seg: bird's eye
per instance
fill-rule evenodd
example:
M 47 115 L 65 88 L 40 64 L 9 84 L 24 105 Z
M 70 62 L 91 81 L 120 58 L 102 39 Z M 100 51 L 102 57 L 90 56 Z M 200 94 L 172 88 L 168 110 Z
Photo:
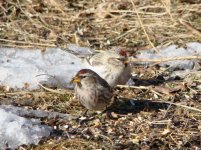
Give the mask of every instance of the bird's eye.
M 127 56 L 127 52 L 125 50 L 121 49 L 120 48 L 119 54 L 122 56 Z
M 117 58 L 117 60 L 122 61 L 123 61 L 123 58 Z
M 88 77 L 85 75 L 81 75 L 83 76 L 79 76 L 82 78 Z

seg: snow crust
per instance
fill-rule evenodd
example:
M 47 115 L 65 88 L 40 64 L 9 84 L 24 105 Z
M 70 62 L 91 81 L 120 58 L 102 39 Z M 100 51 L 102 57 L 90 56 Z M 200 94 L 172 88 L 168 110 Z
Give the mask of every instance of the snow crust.
M 16 90 L 27 89 L 31 90 L 39 88 L 38 84 L 36 80 L 41 83 L 45 83 L 49 86 L 56 86 L 60 88 L 68 88 L 73 87 L 68 83 L 74 75 L 81 69 L 90 67 L 82 63 L 82 58 L 95 52 L 88 48 L 84 47 L 80 47 L 76 45 L 72 44 L 68 46 L 68 51 L 65 51 L 58 48 L 54 48 L 48 49 L 43 52 L 38 49 L 34 50 L 28 49 L 4 48 L 0 48 L 0 85 L 8 86 Z M 0 149 L 4 149 L 7 143 L 10 148 L 14 149 L 23 144 L 27 145 L 30 144 L 38 144 L 42 137 L 46 137 L 50 135 L 52 128 L 46 125 L 42 125 L 38 119 L 31 119 L 25 118 L 22 116 L 37 117 L 50 117 L 59 116 L 65 119 L 69 119 L 68 115 L 57 113 L 51 113 L 45 112 L 38 110 L 25 110 L 17 107 L 0 105 Z M 201 43 L 195 42 L 190 42 L 192 43 L 187 43 L 185 47 L 179 47 L 176 45 L 171 45 L 167 47 L 161 48 L 159 46 L 159 53 L 157 53 L 153 50 L 142 51 L 135 57 L 145 59 L 158 59 L 162 57 L 169 58 L 175 57 L 190 56 L 196 56 L 201 55 Z M 167 65 L 171 68 L 178 68 L 183 69 L 196 70 L 200 69 L 199 60 L 180 60 L 182 61 L 166 62 L 159 65 L 163 66 Z M 143 64 L 149 64 L 148 62 Z
M 170 58 L 176 57 L 195 56 L 201 56 L 201 43 L 197 42 L 190 42 L 192 43 L 187 43 L 186 46 L 182 47 L 180 47 L 176 45 L 171 45 L 167 47 L 158 47 L 158 52 L 157 52 L 154 50 L 150 50 L 140 51 L 140 52 L 136 57 L 139 59 L 151 59 Z M 171 61 L 158 64 L 161 66 L 166 66 L 171 68 L 172 69 L 178 68 L 181 69 L 188 69 L 192 70 L 193 69 L 197 70 L 200 69 L 199 60 L 195 60 L 183 60 Z M 149 63 L 142 63 L 145 64 L 151 64 Z
M 41 52 L 41 50 L 20 49 L 8 48 L 0 48 L 0 85 L 8 86 L 17 89 L 21 89 L 25 88 L 30 89 L 35 89 L 39 88 L 38 84 L 37 84 L 36 80 L 41 83 L 62 88 L 70 86 L 69 83 L 70 80 L 75 73 L 80 70 L 82 66 L 80 58 L 70 53 L 64 51 L 58 48 L 54 49 L 48 49 L 44 52 Z M 39 78 L 35 76 L 40 75 Z
M 0 109 L 0 149 L 5 149 L 7 144 L 9 148 L 14 149 L 21 145 L 26 144 L 24 145 L 33 144 L 37 145 L 39 141 L 40 141 L 42 137 L 47 137 L 49 136 L 52 129 L 49 126 L 45 125 L 41 125 L 40 121 L 37 119 L 27 119 L 23 117 L 21 117 L 12 112 L 7 111 L 1 108 Z
M 81 69 L 88 68 L 100 73 L 100 70 L 94 70 L 94 68 L 82 63 L 82 57 L 86 57 L 86 55 L 90 55 L 96 52 L 86 47 L 82 47 L 72 44 L 67 45 L 67 50 L 62 50 L 58 48 L 50 48 L 43 52 L 39 49 L 35 50 L 27 49 L 5 48 L 0 48 L 0 85 L 6 86 L 16 89 L 27 89 L 31 90 L 39 88 L 37 81 L 43 84 L 47 84 L 49 86 L 55 86 L 61 88 L 72 88 L 73 86 L 69 84 L 70 81 L 75 74 Z M 140 59 L 158 59 L 162 57 L 167 58 L 189 56 L 194 56 L 201 55 L 201 43 L 196 42 L 186 43 L 186 46 L 180 47 L 176 45 L 171 45 L 167 47 L 158 47 L 158 54 L 153 50 L 146 50 L 141 51 L 136 57 Z M 192 69 L 196 70 L 200 69 L 199 60 L 180 60 L 176 61 L 171 61 L 158 64 L 162 66 L 167 66 L 173 69 L 177 68 L 182 69 Z M 151 64 L 149 63 L 142 63 L 145 64 Z

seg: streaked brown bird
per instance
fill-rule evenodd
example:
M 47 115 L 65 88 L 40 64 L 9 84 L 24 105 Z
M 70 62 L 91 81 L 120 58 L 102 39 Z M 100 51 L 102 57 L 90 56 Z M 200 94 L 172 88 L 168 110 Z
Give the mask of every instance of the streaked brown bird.
M 113 94 L 112 95 L 112 90 L 109 84 L 103 79 L 95 72 L 89 69 L 83 69 L 79 71 L 72 80 L 71 82 L 75 83 L 75 93 L 76 97 L 85 108 L 87 108 L 87 110 L 94 110 L 98 111 L 106 109 L 109 104 L 111 103 Z
M 83 59 L 83 62 L 86 67 L 87 68 L 92 70 L 99 74 L 103 79 L 107 81 L 107 82 L 111 87 L 115 87 L 117 85 L 123 85 L 127 83 L 127 82 L 131 77 L 131 67 L 129 61 L 129 53 L 122 49 L 115 48 L 117 49 L 114 49 L 95 54 L 90 56 Z

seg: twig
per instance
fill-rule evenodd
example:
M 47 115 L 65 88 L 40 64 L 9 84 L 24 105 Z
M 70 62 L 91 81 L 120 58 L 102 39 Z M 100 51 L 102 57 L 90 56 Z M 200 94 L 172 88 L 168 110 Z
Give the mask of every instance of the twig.
M 150 124 L 169 124 L 171 121 L 171 119 L 169 119 L 167 120 L 154 121 L 148 123 Z
M 167 58 L 153 59 L 142 59 L 130 58 L 130 62 L 150 62 L 154 63 L 163 62 L 171 61 L 182 60 L 186 60 L 197 59 L 201 59 L 201 56 L 186 56 L 182 57 L 177 57 Z
M 64 92 L 60 91 L 51 89 L 44 86 L 36 80 L 36 83 L 41 87 L 47 91 L 54 93 L 61 94 L 66 94 L 66 92 L 62 91 Z
M 36 94 L 40 93 L 44 93 L 45 92 L 37 91 L 20 91 L 16 92 L 6 92 L 2 93 L 1 91 L 0 96 L 11 95 L 20 95 L 29 94 L 33 94 L 38 93 Z
M 189 30 L 193 32 L 192 33 L 196 35 L 200 38 L 201 38 L 201 32 L 194 28 L 193 26 L 186 22 L 183 21 L 185 20 L 179 19 L 179 22 Z
M 166 118 L 169 110 L 170 110 L 170 109 L 172 105 L 169 105 L 167 109 L 166 110 L 165 115 L 164 113 L 163 118 Z
M 54 90 L 44 86 L 36 79 L 35 80 L 35 81 L 39 86 L 48 91 L 53 93 L 62 94 L 67 94 L 69 92 L 65 91 Z M 39 76 L 38 74 L 36 77 Z
M 136 28 L 133 28 L 129 30 L 115 38 L 117 40 L 122 37 L 123 37 L 131 32 L 136 31 Z
M 13 43 L 20 44 L 24 44 L 38 46 L 42 46 L 53 47 L 57 47 L 53 44 L 48 44 L 36 43 L 28 42 L 20 41 L 12 40 L 4 39 L 0 39 L 0 41 L 8 42 Z
M 159 92 L 154 91 L 156 90 L 150 89 L 151 92 L 161 97 L 165 96 L 164 95 L 159 93 Z
M 113 142 L 109 137 L 102 134 L 98 134 L 99 136 L 108 140 L 108 142 L 109 140 L 113 147 L 114 143 Z
M 61 86 L 63 87 L 61 88 L 65 88 L 64 84 L 63 86 L 62 84 L 56 77 L 49 74 L 47 74 L 43 73 L 45 74 L 41 74 L 34 76 L 36 77 L 43 76 L 45 76 L 43 75 L 48 76 L 56 80 L 60 85 Z
M 141 19 L 135 5 L 133 1 L 134 0 L 131 0 L 131 2 L 135 11 L 139 22 L 146 36 L 148 41 L 150 44 L 154 49 L 157 53 L 159 53 L 157 49 L 151 41 L 146 31 Z
M 172 139 L 175 144 L 179 145 L 177 141 L 173 138 L 171 134 L 169 135 L 171 139 Z
M 150 87 L 140 86 L 134 86 L 122 85 L 118 85 L 116 86 L 122 88 L 126 88 L 139 89 L 150 89 Z
M 201 110 L 196 108 L 184 105 L 177 103 L 170 102 L 166 101 L 151 101 L 154 102 L 165 103 L 177 106 L 185 108 L 191 110 L 201 112 Z
M 149 90 L 153 93 L 162 97 L 163 97 L 163 95 L 159 93 L 152 89 L 152 87 L 139 86 L 135 86 L 121 85 L 117 85 L 117 87 L 123 88 L 127 88 L 138 89 L 142 89 Z
M 196 111 L 201 112 L 201 110 L 196 108 L 184 105 L 177 103 L 170 102 L 166 101 L 153 101 L 151 102 L 156 102 L 165 103 L 173 105 L 178 106 L 192 110 Z M 130 88 L 143 89 L 147 89 L 152 91 L 153 92 L 151 88 L 150 87 L 146 87 L 140 86 L 142 87 L 132 86 L 118 85 L 117 86 L 117 87 Z
M 167 6 L 165 2 L 162 1 L 164 0 L 161 0 L 161 1 L 165 8 L 170 17 L 173 23 L 174 22 L 175 24 L 175 20 L 174 20 L 169 8 Z

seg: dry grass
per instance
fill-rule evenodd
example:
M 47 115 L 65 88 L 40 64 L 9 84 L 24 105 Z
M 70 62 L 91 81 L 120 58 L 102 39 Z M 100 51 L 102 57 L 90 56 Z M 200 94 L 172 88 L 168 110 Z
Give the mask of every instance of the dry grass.
M 96 149 L 155 149 L 189 149 L 201 147 L 201 137 L 200 133 L 201 127 L 201 103 L 200 86 L 201 88 L 200 74 L 196 73 L 188 76 L 183 80 L 165 81 L 159 77 L 167 77 L 169 73 L 166 69 L 152 67 L 147 69 L 141 68 L 136 68 L 136 72 L 140 78 L 134 82 L 142 86 L 132 87 L 123 86 L 116 88 L 119 98 L 116 104 L 111 107 L 111 115 L 110 119 L 106 114 L 100 115 L 96 115 L 95 119 L 81 123 L 74 120 L 50 119 L 43 119 L 43 123 L 53 126 L 55 130 L 50 138 L 42 140 L 38 146 L 29 146 L 28 149 L 34 149 L 38 150 L 47 149 Z M 66 113 L 73 115 L 80 115 L 84 110 L 82 106 L 73 98 L 72 92 L 68 91 L 67 94 L 59 94 L 52 92 L 40 90 L 29 92 L 23 91 L 12 93 L 4 92 L 0 95 L 1 103 L 12 103 L 14 100 L 17 105 L 46 110 L 51 111 L 56 111 Z M 132 106 L 130 100 L 134 98 L 135 100 L 131 102 L 136 104 Z
M 114 46 L 120 46 L 127 47 L 134 51 L 139 49 L 150 48 L 161 45 L 168 45 L 174 43 L 182 45 L 190 41 L 200 41 L 201 21 L 201 2 L 198 0 L 178 0 L 174 1 L 166 0 L 148 0 L 144 1 L 136 0 L 107 0 L 103 1 L 93 0 L 42 0 L 4 0 L 0 2 L 0 45 L 8 47 L 33 48 L 35 47 L 43 49 L 47 47 L 58 47 L 65 48 L 67 43 L 75 43 L 81 45 L 104 50 Z M 201 119 L 199 111 L 193 111 L 191 108 L 201 109 L 200 99 L 201 99 L 200 91 L 201 84 L 200 77 L 188 76 L 184 80 L 164 82 L 160 77 L 168 76 L 169 72 L 165 70 L 153 67 L 145 69 L 140 67 L 134 69 L 140 79 L 134 82 L 144 87 L 133 88 L 129 87 L 116 88 L 116 91 L 125 99 L 121 101 L 112 108 L 112 115 L 113 119 L 108 119 L 106 115 L 96 116 L 96 119 L 80 124 L 74 121 L 56 120 L 42 120 L 47 124 L 56 127 L 57 136 L 53 136 L 48 139 L 44 139 L 38 146 L 29 146 L 29 149 L 99 149 L 155 149 L 196 149 L 196 147 L 201 147 Z M 40 109 L 80 115 L 84 108 L 73 98 L 72 91 L 61 94 L 56 93 L 53 91 L 21 91 L 14 93 L 8 93 L 1 87 L 0 102 L 9 104 L 14 102 L 21 106 L 27 106 Z M 135 110 L 131 105 L 129 99 L 135 98 Z M 170 102 L 168 103 L 161 103 L 164 101 Z M 179 106 L 189 106 L 184 108 Z M 171 105 L 176 103 L 177 106 Z M 68 128 L 64 128 L 67 124 Z
M 190 3 L 182 1 L 158 0 L 149 0 L 145 1 L 131 0 L 118 1 L 120 0 L 110 1 L 112 0 L 100 1 L 96 0 L 92 1 L 78 1 L 74 0 L 70 1 L 58 0 L 46 0 L 42 1 L 38 0 L 31 1 L 25 0 L 4 0 L 1 4 L 1 10 L 0 17 L 1 21 L 0 28 L 0 42 L 2 46 L 13 47 L 38 47 L 42 48 L 49 47 L 65 47 L 67 43 L 75 43 L 81 45 L 89 46 L 98 49 L 103 49 L 118 45 L 132 48 L 133 49 L 143 47 L 153 47 L 159 45 L 167 45 L 173 43 L 177 43 L 182 44 L 188 41 L 200 41 L 200 27 L 201 23 L 200 12 L 201 3 Z

